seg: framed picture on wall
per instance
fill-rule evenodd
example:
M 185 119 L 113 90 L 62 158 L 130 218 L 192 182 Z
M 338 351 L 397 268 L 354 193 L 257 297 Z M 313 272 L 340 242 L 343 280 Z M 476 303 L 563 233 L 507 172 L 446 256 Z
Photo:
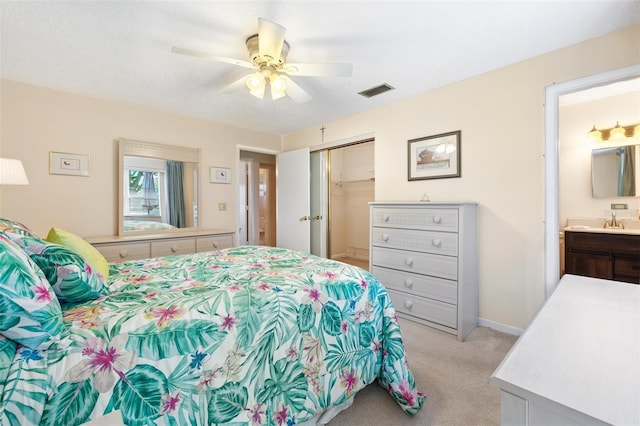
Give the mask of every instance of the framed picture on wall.
M 89 156 L 87 155 L 66 153 L 54 152 L 50 152 L 50 174 L 85 176 L 89 176 Z
M 226 184 L 231 183 L 231 169 L 229 168 L 214 167 L 210 167 L 210 183 L 224 183 Z
M 461 177 L 461 146 L 461 130 L 408 140 L 408 181 L 416 180 Z

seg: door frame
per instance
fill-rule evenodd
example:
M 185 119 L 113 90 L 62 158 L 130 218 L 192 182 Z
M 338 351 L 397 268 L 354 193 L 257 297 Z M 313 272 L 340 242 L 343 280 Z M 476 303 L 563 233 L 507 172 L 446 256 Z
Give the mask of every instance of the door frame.
M 559 161 L 558 157 L 559 141 L 559 100 L 560 96 L 614 83 L 625 80 L 640 77 L 640 64 L 630 66 L 577 79 L 547 86 L 545 90 L 545 237 L 545 299 L 549 298 L 555 289 L 560 277 L 559 246 Z
M 275 156 L 282 151 L 247 145 L 236 144 L 235 166 L 235 170 L 239 172 L 241 163 L 240 154 L 241 151 L 253 152 L 257 153 L 273 155 Z M 239 222 L 238 210 L 245 207 L 240 205 L 242 200 L 239 194 L 239 190 L 240 184 L 236 178 L 234 186 L 235 202 L 236 211 L 235 218 L 236 223 L 235 228 L 235 241 L 240 241 L 240 225 L 245 226 Z M 249 210 L 249 217 L 254 217 L 254 210 L 258 204 L 255 200 L 248 199 Z M 249 188 L 248 193 L 252 194 L 252 188 Z M 248 235 L 251 235 L 251 230 L 247 229 Z

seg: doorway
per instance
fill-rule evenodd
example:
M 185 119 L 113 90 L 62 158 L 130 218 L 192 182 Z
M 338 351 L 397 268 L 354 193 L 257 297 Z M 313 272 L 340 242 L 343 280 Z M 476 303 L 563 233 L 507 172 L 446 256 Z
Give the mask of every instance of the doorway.
M 275 194 L 276 182 L 276 174 L 275 163 L 259 162 L 258 194 L 259 216 L 259 239 L 258 244 L 276 247 L 276 219 L 275 215 L 276 207 L 276 198 Z
M 559 141 L 558 137 L 559 129 L 559 100 L 561 96 L 633 78 L 640 77 L 640 67 L 636 65 L 628 67 L 549 86 L 546 88 L 545 101 L 545 295 L 548 299 L 553 292 L 559 280 L 560 273 L 559 238 L 559 168 L 558 153 Z
M 238 197 L 237 221 L 238 225 L 238 245 L 261 245 L 276 246 L 276 176 L 275 155 L 251 151 L 239 150 Z

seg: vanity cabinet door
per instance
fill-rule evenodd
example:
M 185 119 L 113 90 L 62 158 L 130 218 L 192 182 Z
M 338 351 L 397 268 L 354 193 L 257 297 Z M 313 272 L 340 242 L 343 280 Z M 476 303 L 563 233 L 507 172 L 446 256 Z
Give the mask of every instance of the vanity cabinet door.
M 606 279 L 613 279 L 613 258 L 607 254 L 601 254 L 574 252 L 569 249 L 565 259 L 565 273 Z

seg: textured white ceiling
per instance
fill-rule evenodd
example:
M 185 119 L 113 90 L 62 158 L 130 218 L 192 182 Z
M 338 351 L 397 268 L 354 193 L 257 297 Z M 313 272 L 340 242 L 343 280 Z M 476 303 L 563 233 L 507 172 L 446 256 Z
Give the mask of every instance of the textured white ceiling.
M 254 130 L 283 135 L 366 110 L 626 27 L 640 23 L 640 1 L 283 1 L 63 1 L 2 1 L 0 5 L 0 74 L 5 78 L 110 100 L 119 101 Z M 269 19 L 286 27 L 290 62 L 351 62 L 354 68 L 353 77 L 296 77 L 295 81 L 314 98 L 300 106 L 287 97 L 273 102 L 267 95 L 263 101 L 251 96 L 244 87 L 231 91 L 222 90 L 229 84 L 248 73 L 246 68 L 171 53 L 172 45 L 247 60 L 245 38 L 257 32 L 257 17 Z M 356 93 L 386 82 L 397 89 L 369 99 Z

